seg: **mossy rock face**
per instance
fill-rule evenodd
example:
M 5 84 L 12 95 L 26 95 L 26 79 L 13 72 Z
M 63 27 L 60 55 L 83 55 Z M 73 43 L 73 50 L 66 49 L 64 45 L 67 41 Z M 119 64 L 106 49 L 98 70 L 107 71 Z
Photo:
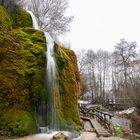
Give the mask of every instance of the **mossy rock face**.
M 57 80 L 59 95 L 57 96 L 56 97 L 57 106 L 58 110 L 57 109 L 58 116 L 60 123 L 60 128 L 63 130 L 75 131 L 79 131 L 79 130 L 81 126 L 78 110 L 78 88 L 79 76 L 77 75 L 78 71 L 77 63 L 76 60 L 76 56 L 72 50 L 61 47 L 57 47 L 55 44 L 55 55 L 57 67 Z
M 44 38 L 43 33 L 39 32 L 35 30 L 30 33 L 31 28 L 25 30 L 29 33 L 27 33 L 22 30 L 23 29 L 13 30 L 12 31 L 5 34 L 1 33 L 0 36 L 0 53 L 2 57 L 1 56 L 0 67 L 0 115 L 0 123 L 1 129 L 7 127 L 6 129 L 10 131 L 13 135 L 17 135 L 26 134 L 28 133 L 24 132 L 24 126 L 24 121 L 26 124 L 26 120 L 25 121 L 23 116 L 23 118 L 19 115 L 18 114 L 19 111 L 25 111 L 30 112 L 32 111 L 34 106 L 40 99 L 40 95 L 41 91 L 43 88 L 44 71 L 45 59 L 45 42 Z M 8 121 L 9 120 L 14 118 L 15 117 L 11 118 L 10 113 L 11 115 L 15 112 L 16 114 L 14 115 L 18 118 L 17 119 L 21 117 L 21 120 L 23 124 L 23 126 L 19 123 L 15 121 L 11 120 L 12 124 L 11 127 Z M 6 111 L 9 115 L 5 118 L 5 122 L 8 122 L 8 125 L 3 124 L 3 121 L 2 121 L 4 113 L 2 112 Z M 38 34 L 39 36 L 38 40 L 40 40 L 40 42 L 31 39 Z M 31 115 L 25 116 L 26 117 L 28 123 L 28 119 L 31 119 Z M 18 125 L 20 125 L 15 128 L 14 123 Z M 9 112 L 9 110 L 13 111 Z M 32 129 L 35 130 L 35 128 Z M 31 132 L 30 130 L 29 133 Z
M 36 104 L 41 99 L 40 94 L 43 87 L 44 68 L 46 59 L 45 56 L 45 51 L 46 47 L 45 43 L 44 34 L 31 28 L 21 28 L 12 30 L 12 24 L 15 19 L 11 19 L 6 10 L 0 5 L 0 135 L 25 135 L 32 134 L 37 132 L 36 123 L 31 112 L 33 111 Z M 31 27 L 32 24 L 30 15 L 24 11 L 17 16 L 17 21 L 14 27 Z
M 2 131 L 7 131 L 7 134 L 9 131 L 11 135 L 18 136 L 23 136 L 31 134 L 37 133 L 37 129 L 35 123 L 31 114 L 32 113 L 30 113 L 26 111 L 19 111 L 9 110 L 5 112 L 2 113 L 4 113 L 1 118 L 2 122 L 0 123 L 3 125 L 0 125 L 0 129 L 4 130 Z M 3 127 L 4 126 L 6 127 Z
M 31 17 L 29 13 L 22 9 L 19 9 L 17 13 L 14 14 L 13 23 L 13 27 L 16 28 L 33 27 L 32 26 L 32 21 Z
M 32 28 L 32 20 L 30 14 L 23 9 L 22 8 L 18 8 L 18 10 L 14 11 L 16 12 L 11 14 L 13 15 L 12 18 L 1 4 L 0 7 L 0 31 L 9 31 L 13 28 L 11 27 L 16 28 L 24 28 L 28 27 Z
M 12 23 L 10 17 L 5 9 L 0 5 L 0 31 L 8 31 L 12 29 Z
M 31 19 L 29 14 L 23 10 L 17 16 L 15 12 L 15 19 L 11 20 L 7 13 L 1 5 L 0 8 L 0 70 L 0 136 L 1 132 L 9 135 L 26 135 L 35 133 L 37 131 L 35 124 L 34 116 L 38 116 L 36 117 L 43 122 L 42 118 L 34 112 L 35 108 L 40 102 L 42 99 L 41 95 L 44 91 L 44 76 L 46 68 L 46 42 L 44 37 L 44 33 L 30 28 L 32 26 Z M 78 107 L 77 103 L 78 99 L 78 89 L 79 75 L 77 66 L 76 61 L 76 57 L 73 51 L 66 49 L 55 44 L 55 51 L 54 55 L 56 60 L 57 72 L 57 76 L 56 81 L 57 85 L 56 90 L 56 103 L 57 117 L 59 124 L 60 129 L 65 130 L 75 131 L 79 131 L 81 125 L 78 111 Z M 12 22 L 14 28 L 12 30 Z

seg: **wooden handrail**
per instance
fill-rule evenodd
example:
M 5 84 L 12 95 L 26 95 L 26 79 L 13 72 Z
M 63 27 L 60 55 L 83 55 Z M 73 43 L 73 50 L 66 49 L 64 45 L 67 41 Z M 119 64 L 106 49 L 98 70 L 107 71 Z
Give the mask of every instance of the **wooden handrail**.
M 104 122 L 102 123 L 108 124 L 110 127 L 111 122 L 111 118 L 115 116 L 106 112 L 101 111 L 97 109 L 95 109 L 93 110 L 97 113 L 95 114 L 94 112 L 94 115 L 96 115 L 96 117 L 102 121 Z M 109 119 L 108 121 L 106 117 L 107 117 L 108 115 Z
M 114 117 L 114 115 L 106 112 L 100 111 L 102 110 L 94 109 L 95 111 L 108 116 L 110 117 Z

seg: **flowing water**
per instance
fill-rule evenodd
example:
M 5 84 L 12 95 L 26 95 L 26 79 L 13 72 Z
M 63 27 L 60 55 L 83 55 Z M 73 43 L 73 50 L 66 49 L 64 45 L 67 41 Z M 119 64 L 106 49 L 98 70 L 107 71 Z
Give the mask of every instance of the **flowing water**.
M 106 118 L 109 122 L 110 120 L 112 124 L 115 125 L 121 126 L 128 129 L 131 129 L 131 121 L 125 118 L 117 116 L 115 113 L 116 112 L 109 113 L 111 112 L 103 112 L 105 113 L 109 114 L 107 113 L 112 114 L 115 116 L 111 118 L 111 121 L 109 117 L 110 116 L 106 116 Z
M 128 129 L 131 129 L 131 121 L 128 119 L 121 117 L 120 117 L 116 115 L 113 115 L 115 116 L 111 119 L 112 123 L 112 124 L 121 126 Z
M 49 140 L 56 134 L 60 132 L 58 126 L 56 115 L 55 95 L 56 83 L 56 69 L 54 57 L 54 42 L 49 33 L 45 32 L 44 31 L 44 35 L 46 39 L 46 71 L 45 76 L 44 91 L 42 94 L 42 98 L 39 105 L 36 107 L 35 112 L 39 114 L 42 118 L 45 123 L 43 123 L 36 119 L 36 122 L 37 126 L 41 132 L 42 133 L 38 134 L 27 137 L 27 139 L 41 139 Z M 33 24 L 33 28 L 39 30 L 40 30 L 37 20 L 33 13 L 31 11 L 27 10 L 27 11 L 31 16 Z M 60 131 L 65 134 L 64 135 L 73 139 L 74 140 L 83 140 L 78 138 L 80 138 L 79 136 L 75 134 L 67 131 Z M 79 137 L 77 138 L 75 137 Z
M 56 117 L 55 100 L 55 90 L 56 82 L 55 77 L 56 79 L 55 71 L 56 71 L 55 67 L 55 63 L 53 55 L 54 55 L 54 42 L 49 33 L 45 32 L 44 33 L 46 40 L 46 62 L 47 62 L 46 66 L 45 81 L 44 88 L 44 92 L 42 96 L 42 99 L 36 110 L 39 115 L 41 115 L 44 122 L 44 124 L 40 124 L 40 122 L 37 122 L 38 128 L 42 131 L 47 130 L 48 128 L 52 130 L 56 130 L 57 128 Z M 40 30 L 37 20 L 33 13 L 31 11 L 27 10 L 27 11 L 31 16 L 33 24 L 33 28 L 39 30 Z
M 46 55 L 47 61 L 47 66 L 46 70 L 47 69 L 46 77 L 47 83 L 46 81 L 47 85 L 47 90 L 49 94 L 49 98 L 47 102 L 48 110 L 46 111 L 50 113 L 47 113 L 47 120 L 49 123 L 50 129 L 55 129 L 55 130 L 57 129 L 56 114 L 55 100 L 55 96 L 56 82 L 56 77 L 55 72 L 56 70 L 55 63 L 53 55 L 54 55 L 54 42 L 50 35 L 46 32 L 43 34 L 45 34 L 47 45 L 47 51 Z
M 37 20 L 35 16 L 31 11 L 27 10 L 26 10 L 31 16 L 32 20 L 33 28 L 37 30 L 40 30 Z

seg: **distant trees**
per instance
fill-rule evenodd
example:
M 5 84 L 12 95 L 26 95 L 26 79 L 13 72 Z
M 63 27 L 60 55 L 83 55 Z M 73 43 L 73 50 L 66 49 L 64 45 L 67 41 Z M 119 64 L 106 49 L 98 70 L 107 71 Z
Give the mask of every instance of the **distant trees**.
M 95 74 L 95 70 L 96 56 L 95 52 L 92 50 L 88 50 L 86 53 L 86 60 L 87 68 L 88 82 L 89 91 L 90 91 L 92 96 L 92 100 L 97 97 L 97 86 Z
M 65 33 L 69 31 L 70 29 L 69 23 L 73 20 L 73 16 L 69 17 L 65 15 L 66 10 L 68 7 L 68 0 L 28 0 L 28 2 L 26 3 L 22 3 L 27 6 L 26 7 L 33 12 L 38 20 L 39 25 L 42 30 L 47 32 L 51 34 L 50 35 L 55 37 Z
M 76 55 L 77 55 L 78 63 L 79 70 L 81 74 L 85 72 L 86 68 L 85 65 L 86 67 L 86 51 L 84 49 L 80 51 L 78 51 Z
M 131 99 L 131 103 L 136 107 L 140 106 L 140 56 L 136 50 L 137 46 L 136 42 L 129 42 L 124 39 L 121 39 L 120 42 L 115 45 L 115 49 L 114 52 L 110 53 L 101 49 L 96 52 L 92 51 L 94 50 L 83 51 L 80 53 L 82 57 L 78 56 L 78 62 L 81 74 L 85 75 L 86 79 L 87 89 L 85 92 L 90 94 L 91 96 L 91 100 L 96 101 L 98 101 L 98 99 L 104 99 L 109 97 L 118 98 L 122 98 Z
M 85 54 L 85 50 L 82 50 L 78 52 L 77 55 L 78 64 L 80 76 L 80 96 L 82 96 L 86 93 L 87 93 L 88 88 L 87 85 L 87 78 L 85 73 L 86 65 Z
M 127 88 L 127 83 L 129 72 L 128 70 L 131 66 L 133 60 L 135 60 L 136 56 L 136 46 L 137 48 L 136 42 L 128 42 L 124 39 L 121 39 L 121 42 L 116 45 L 115 47 L 115 51 L 114 53 L 116 60 L 117 65 L 121 66 L 121 71 L 123 72 L 124 76 L 124 83 Z
M 107 70 L 109 69 L 109 55 L 111 55 L 107 52 L 102 50 L 95 52 L 92 50 L 88 50 L 87 52 L 85 51 L 86 52 L 82 51 L 82 52 L 78 54 L 81 54 L 81 57 L 78 56 L 78 61 L 80 73 L 86 77 L 87 90 L 84 92 L 92 94 L 91 95 L 91 100 L 95 101 L 96 99 L 97 103 L 100 99 L 105 97 L 105 90 L 107 87 L 109 83 L 108 84 L 107 79 L 109 79 L 109 75 Z
M 80 96 L 84 95 L 87 91 L 87 87 L 88 88 L 86 83 L 87 81 L 86 76 L 81 74 L 80 75 Z

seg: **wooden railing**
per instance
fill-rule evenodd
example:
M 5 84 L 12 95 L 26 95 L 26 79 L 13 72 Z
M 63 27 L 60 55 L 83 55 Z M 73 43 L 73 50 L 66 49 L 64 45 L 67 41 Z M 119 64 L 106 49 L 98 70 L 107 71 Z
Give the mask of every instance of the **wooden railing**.
M 94 109 L 94 116 L 98 117 L 96 118 L 98 119 L 103 123 L 109 125 L 111 124 L 111 120 L 113 116 L 114 117 L 115 116 L 109 113 L 105 112 L 104 112 L 100 110 L 96 109 Z
M 95 118 L 99 121 L 104 125 L 106 125 L 110 127 L 112 117 L 113 117 L 115 116 L 111 114 L 94 108 L 87 108 L 86 106 L 82 106 L 80 107 L 79 107 L 81 115 L 82 116 L 88 117 L 91 118 Z
M 131 99 L 120 98 L 117 98 L 113 99 L 108 99 L 104 101 L 104 105 L 118 105 L 116 104 L 120 105 L 121 103 L 121 105 L 126 104 L 128 104 L 130 100 Z

